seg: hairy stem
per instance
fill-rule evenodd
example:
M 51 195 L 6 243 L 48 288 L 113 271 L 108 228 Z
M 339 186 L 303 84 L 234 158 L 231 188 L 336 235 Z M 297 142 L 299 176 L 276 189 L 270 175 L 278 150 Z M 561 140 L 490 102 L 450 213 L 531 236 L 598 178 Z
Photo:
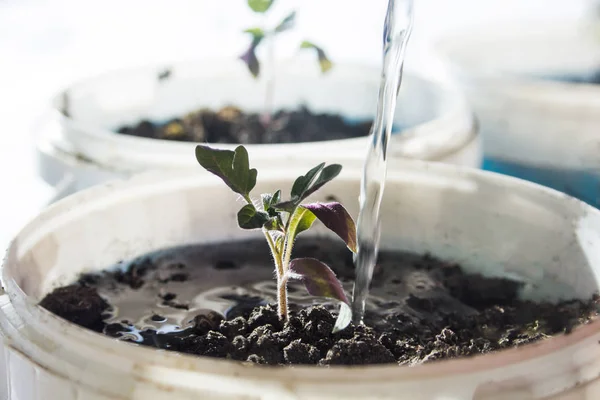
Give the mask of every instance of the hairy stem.
M 291 255 L 294 243 L 294 238 L 290 238 L 290 235 L 286 235 L 285 237 L 283 249 L 282 254 L 282 268 L 285 274 L 289 269 L 289 265 L 291 257 Z
M 283 266 L 282 255 L 278 250 L 274 241 L 271 235 L 267 229 L 263 228 L 262 230 L 271 251 L 276 268 L 278 289 L 278 314 L 281 319 L 287 319 L 288 312 L 287 303 L 287 278 L 284 278 L 284 270 Z M 244 199 L 248 204 L 252 204 L 251 198 L 247 195 L 243 195 Z
M 286 275 L 282 275 L 282 276 L 278 281 L 278 312 L 280 319 L 287 320 L 288 316 L 287 297 L 287 283 L 288 279 Z
M 271 235 L 268 230 L 263 228 L 263 232 L 268 243 L 273 257 L 276 268 L 277 276 L 279 280 L 284 274 L 281 255 L 277 249 L 274 241 Z
M 292 229 L 291 235 L 286 233 L 283 246 L 282 253 L 282 268 L 284 273 L 288 271 L 293 247 L 294 243 L 294 235 L 295 229 Z M 285 227 L 286 232 L 290 232 L 290 227 L 291 221 L 298 208 L 293 208 L 295 209 L 291 211 Z
M 267 230 L 263 228 L 263 232 L 266 239 L 269 245 L 274 261 L 276 268 L 277 277 L 278 295 L 278 314 L 281 319 L 287 319 L 288 312 L 287 303 L 287 279 L 284 275 L 284 271 L 282 261 L 282 256 L 278 250 L 273 239 L 271 235 Z

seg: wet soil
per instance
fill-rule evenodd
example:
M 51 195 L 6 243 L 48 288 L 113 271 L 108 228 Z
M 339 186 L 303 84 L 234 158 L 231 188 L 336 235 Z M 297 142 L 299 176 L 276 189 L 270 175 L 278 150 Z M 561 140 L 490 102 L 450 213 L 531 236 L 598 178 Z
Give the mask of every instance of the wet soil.
M 259 113 L 247 113 L 236 107 L 228 106 L 216 111 L 202 109 L 164 123 L 160 123 L 144 120 L 132 126 L 123 126 L 117 129 L 118 133 L 148 138 L 192 142 L 251 144 L 312 142 L 360 137 L 369 135 L 372 120 L 355 124 L 347 123 L 339 114 L 315 113 L 303 106 L 296 110 L 278 110 L 267 123 Z
M 290 284 L 291 313 L 288 321 L 280 321 L 274 308 L 275 288 L 268 251 L 262 240 L 173 249 L 148 255 L 97 274 L 87 274 L 71 285 L 57 289 L 42 300 L 42 306 L 71 322 L 121 340 L 147 346 L 197 355 L 230 359 L 270 365 L 284 364 L 343 365 L 395 363 L 402 365 L 414 365 L 441 359 L 472 356 L 524 345 L 560 334 L 568 334 L 575 326 L 588 323 L 598 314 L 599 300 L 597 296 L 587 301 L 565 301 L 558 304 L 535 303 L 519 299 L 520 282 L 465 273 L 458 265 L 441 261 L 433 257 L 384 251 L 380 255 L 373 282 L 364 326 L 351 325 L 340 333 L 332 334 L 338 304 L 307 296 L 301 283 Z M 303 239 L 296 244 L 295 257 L 309 256 L 319 258 L 334 269 L 349 295 L 353 277 L 352 257 L 342 244 L 326 239 Z

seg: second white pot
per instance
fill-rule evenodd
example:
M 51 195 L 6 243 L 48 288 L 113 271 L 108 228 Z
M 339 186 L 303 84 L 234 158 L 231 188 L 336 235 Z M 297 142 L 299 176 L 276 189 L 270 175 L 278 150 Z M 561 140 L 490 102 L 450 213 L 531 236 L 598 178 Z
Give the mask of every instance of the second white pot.
M 122 124 L 135 123 L 143 118 L 159 121 L 202 107 L 217 108 L 231 103 L 249 111 L 261 111 L 264 101 L 264 81 L 254 81 L 241 61 L 233 60 L 206 60 L 172 65 L 170 79 L 159 82 L 156 77 L 166 67 L 157 66 L 112 72 L 74 84 L 56 97 L 50 121 L 36 132 L 41 175 L 53 186 L 68 178 L 74 191 L 113 177 L 126 176 L 140 171 L 195 168 L 194 160 L 189 158 L 195 144 L 136 137 L 113 133 Z M 409 72 L 404 77 L 395 118 L 398 132 L 392 137 L 389 156 L 451 163 L 479 168 L 481 161 L 481 150 L 474 118 L 462 94 L 443 84 L 425 79 Z M 278 74 L 274 101 L 276 110 L 282 107 L 295 108 L 303 103 L 316 112 L 334 112 L 356 121 L 372 119 L 375 113 L 380 73 L 379 69 L 339 63 L 324 76 L 313 63 L 300 62 L 285 65 Z M 325 162 L 339 156 L 363 158 L 367 147 L 367 137 L 353 139 L 289 144 L 247 145 L 251 157 L 258 163 L 275 156 L 293 159 L 319 155 Z M 69 118 L 60 112 L 67 107 Z
M 571 83 L 560 78 L 584 77 L 600 70 L 600 36 L 598 28 L 582 20 L 546 23 L 536 22 L 482 27 L 455 34 L 448 34 L 437 45 L 437 49 L 449 64 L 462 86 L 481 124 L 485 169 L 520 177 L 557 189 L 599 207 L 600 201 L 600 93 L 600 84 Z

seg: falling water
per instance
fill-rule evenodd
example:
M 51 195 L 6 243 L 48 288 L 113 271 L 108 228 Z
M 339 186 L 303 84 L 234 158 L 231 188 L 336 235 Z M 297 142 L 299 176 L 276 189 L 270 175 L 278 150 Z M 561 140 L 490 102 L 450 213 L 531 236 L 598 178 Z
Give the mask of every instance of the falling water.
M 383 38 L 383 63 L 376 117 L 372 128 L 367 156 L 365 161 L 361 185 L 360 202 L 360 210 L 357 226 L 358 251 L 355 257 L 356 277 L 353 294 L 353 303 L 352 307 L 354 323 L 359 323 L 363 321 L 366 301 L 378 252 L 380 232 L 380 217 L 379 212 L 385 184 L 387 165 L 387 148 L 392 130 L 394 113 L 396 106 L 397 95 L 400 88 L 406 46 L 411 33 L 413 16 L 413 0 L 389 0 L 385 20 Z

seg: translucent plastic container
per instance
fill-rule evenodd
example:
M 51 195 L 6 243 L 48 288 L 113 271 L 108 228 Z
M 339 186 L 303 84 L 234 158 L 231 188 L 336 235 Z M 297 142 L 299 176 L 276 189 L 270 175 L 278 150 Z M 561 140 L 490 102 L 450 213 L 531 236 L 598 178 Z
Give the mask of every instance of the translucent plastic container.
M 248 366 L 237 362 L 177 354 L 120 342 L 68 323 L 35 305 L 52 288 L 70 282 L 82 271 L 96 271 L 121 260 L 175 245 L 246 239 L 261 232 L 240 230 L 231 216 L 240 204 L 217 178 L 199 169 L 195 171 L 142 175 L 127 181 L 111 183 L 92 188 L 55 203 L 24 227 L 12 243 L 2 269 L 2 281 L 5 293 L 0 296 L 0 361 L 0 398 L 18 400 L 133 399 L 137 400 L 246 399 L 284 400 L 327 399 L 471 400 L 595 400 L 600 398 L 600 320 L 574 329 L 573 333 L 505 351 L 470 358 L 435 362 L 417 367 L 380 366 L 360 367 L 280 367 Z M 427 253 L 460 263 L 468 270 L 490 276 L 508 276 L 529 282 L 521 296 L 532 299 L 588 298 L 600 286 L 600 210 L 541 186 L 491 173 L 437 164 L 394 160 L 389 171 L 383 207 L 382 248 Z M 334 193 L 356 217 L 361 163 L 339 159 L 346 166 L 341 175 L 314 196 L 317 201 Z M 293 179 L 319 159 L 311 158 L 300 164 L 280 162 L 278 170 L 260 171 L 256 192 L 281 188 L 287 192 Z M 319 225 L 311 234 L 328 234 Z
M 115 71 L 74 84 L 56 97 L 49 123 L 59 126 L 36 132 L 41 174 L 53 185 L 68 175 L 79 189 L 98 182 L 98 175 L 125 176 L 141 171 L 196 167 L 192 157 L 195 144 L 129 136 L 112 132 L 122 125 L 136 123 L 143 118 L 160 122 L 202 107 L 218 108 L 232 103 L 247 111 L 263 110 L 265 82 L 252 79 L 243 63 L 229 59 L 180 63 L 170 66 L 171 75 L 168 80 L 160 81 L 156 77 L 167 67 L 161 66 Z M 462 93 L 444 84 L 429 80 L 407 72 L 403 82 L 395 118 L 396 130 L 390 145 L 390 156 L 444 162 L 477 167 L 481 166 L 481 148 L 474 118 Z M 313 111 L 339 113 L 350 121 L 368 120 L 374 118 L 381 71 L 375 68 L 338 63 L 326 75 L 322 75 L 314 63 L 299 62 L 283 66 L 278 73 L 274 101 L 275 108 L 295 108 L 304 103 Z M 275 156 L 301 159 L 306 155 L 317 155 L 325 161 L 337 155 L 365 158 L 368 137 L 352 139 L 290 144 L 263 144 L 246 146 L 251 156 L 257 163 Z M 69 117 L 60 114 L 67 107 Z
M 520 177 L 560 190 L 596 206 L 600 205 L 600 85 L 568 82 L 569 78 L 581 78 L 600 71 L 600 41 L 598 22 L 579 21 L 533 22 L 528 24 L 493 26 L 447 35 L 437 45 L 437 49 L 451 66 L 451 70 L 459 80 L 480 122 L 483 145 L 485 169 Z

